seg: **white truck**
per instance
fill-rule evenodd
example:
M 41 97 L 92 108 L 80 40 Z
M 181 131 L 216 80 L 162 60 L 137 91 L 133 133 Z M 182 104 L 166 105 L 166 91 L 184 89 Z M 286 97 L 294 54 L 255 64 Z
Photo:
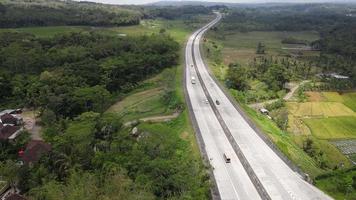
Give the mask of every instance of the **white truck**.
M 191 83 L 194 84 L 196 83 L 196 80 L 194 76 L 192 76 L 191 79 Z

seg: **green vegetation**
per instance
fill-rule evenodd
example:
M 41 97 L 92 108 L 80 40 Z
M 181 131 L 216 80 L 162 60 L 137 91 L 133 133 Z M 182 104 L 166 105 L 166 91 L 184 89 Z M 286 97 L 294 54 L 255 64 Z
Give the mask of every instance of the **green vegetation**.
M 77 23 L 81 26 L 58 26 L 38 27 L 48 25 L 69 25 L 65 22 L 51 23 L 55 15 L 43 24 L 16 24 L 8 27 L 35 26 L 31 27 L 0 30 L 1 57 L 0 62 L 0 84 L 7 90 L 2 90 L 0 107 L 31 106 L 41 111 L 42 137 L 52 145 L 52 151 L 31 167 L 25 166 L 15 170 L 15 175 L 11 177 L 24 194 L 33 199 L 210 199 L 209 177 L 201 160 L 199 149 L 190 123 L 188 114 L 183 105 L 184 97 L 182 85 L 183 65 L 179 64 L 183 57 L 179 58 L 179 51 L 191 31 L 213 17 L 206 15 L 211 10 L 187 7 L 172 9 L 170 14 L 183 11 L 183 16 L 173 16 L 176 20 L 154 19 L 161 14 L 154 14 L 156 8 L 120 7 L 86 3 L 82 3 L 83 7 L 90 6 L 94 9 L 101 9 L 105 12 L 115 12 L 119 15 L 126 9 L 134 15 L 142 17 L 141 12 L 145 13 L 145 19 L 135 26 L 112 27 L 119 24 L 101 24 L 97 21 Z M 131 135 L 131 128 L 121 126 L 123 122 L 147 116 L 169 114 L 180 109 L 181 115 L 169 122 L 152 124 L 143 122 L 138 125 L 139 137 Z M 18 160 L 17 151 L 27 143 L 18 141 L 14 143 L 1 143 L 0 165 L 10 169 L 5 163 Z M 44 16 L 48 5 L 57 13 L 66 12 L 66 8 L 60 9 L 63 2 L 44 3 L 40 0 L 30 2 L 44 9 Z M 6 7 L 24 6 L 7 3 Z M 77 5 L 78 3 L 68 1 L 68 5 Z M 90 27 L 85 25 L 97 25 L 102 27 Z M 115 100 L 119 102 L 110 107 Z M 105 19 L 104 15 L 96 20 Z M 35 9 L 29 5 L 28 10 Z
M 322 94 L 328 101 L 339 102 L 343 103 L 344 104 L 355 112 L 356 112 L 356 93 L 352 93 L 354 92 L 340 94 L 336 92 L 322 92 Z
M 313 135 L 320 139 L 335 139 L 352 138 L 356 138 L 355 129 L 356 131 L 356 122 L 355 124 L 356 117 L 328 117 L 330 118 L 314 119 L 303 119 L 303 120 L 308 126 L 311 130 Z
M 349 199 L 355 199 L 356 197 L 356 170 L 354 167 L 353 169 L 342 171 L 338 171 L 334 172 L 321 176 L 320 177 L 316 179 L 316 185 L 338 200 Z
M 354 116 L 355 114 L 354 112 L 343 104 L 338 102 L 304 102 L 300 103 L 294 102 L 289 102 L 288 104 L 291 114 L 292 112 L 294 116 L 302 117 L 300 116 L 311 117 L 326 117 L 345 116 Z
M 71 25 L 107 26 L 128 25 L 138 24 L 141 17 L 142 13 L 134 10 L 121 7 L 90 3 L 80 3 L 73 1 L 49 1 L 51 0 L 43 1 L 39 0 L 31 1 L 19 1 L 3 1 L 0 5 L 0 20 L 1 28 L 10 27 L 36 26 Z
M 354 26 L 351 18 L 345 14 L 356 10 L 355 6 L 331 4 L 325 7 L 319 4 L 307 5 L 292 5 L 231 8 L 220 24 L 212 29 L 206 36 L 203 46 L 205 55 L 213 72 L 219 80 L 223 82 L 248 115 L 256 124 L 275 144 L 289 159 L 318 182 L 316 185 L 338 199 L 354 199 L 354 189 L 345 191 L 346 186 L 342 183 L 337 188 L 332 185 L 336 179 L 342 180 L 342 175 L 332 175 L 332 179 L 323 179 L 324 174 L 331 173 L 336 170 L 344 170 L 344 176 L 355 177 L 351 172 L 346 170 L 352 166 L 350 161 L 354 156 L 345 156 L 329 141 L 335 139 L 345 140 L 355 138 L 355 100 L 354 93 L 341 92 L 353 88 L 355 79 L 354 70 L 355 65 L 352 44 L 356 41 L 352 38 Z M 346 74 L 351 79 L 339 80 L 328 75 L 332 73 Z M 256 111 L 259 107 L 268 107 L 270 119 Z M 304 83 L 294 92 L 291 98 L 286 93 L 300 82 Z M 339 42 L 336 38 L 348 38 Z M 288 96 L 285 101 L 280 99 Z M 320 74 L 327 74 L 323 78 Z
M 121 38 L 89 32 L 91 33 L 73 33 L 58 35 L 52 38 L 39 39 L 32 35 L 19 33 L 15 34 L 5 33 L 0 34 L 2 45 L 0 64 L 4 83 L 9 89 L 8 93 L 4 94 L 1 101 L 3 105 L 16 102 L 20 105 L 45 108 L 54 111 L 56 116 L 73 117 L 85 111 L 95 111 L 100 112 L 106 110 L 111 101 L 112 96 L 132 90 L 139 82 L 157 72 L 176 64 L 178 57 L 178 44 L 170 37 L 166 35 L 156 35 Z M 31 41 L 24 41 L 27 37 Z M 29 50 L 27 46 L 33 46 Z

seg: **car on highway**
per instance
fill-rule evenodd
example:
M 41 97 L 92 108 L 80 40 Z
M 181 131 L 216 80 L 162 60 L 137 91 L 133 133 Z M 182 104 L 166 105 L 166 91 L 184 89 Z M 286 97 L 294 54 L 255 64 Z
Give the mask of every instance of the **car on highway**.
M 196 80 L 194 76 L 192 76 L 191 79 L 191 83 L 194 84 L 196 83 Z
M 224 152 L 223 156 L 226 163 L 230 163 L 231 162 L 231 158 L 225 153 Z

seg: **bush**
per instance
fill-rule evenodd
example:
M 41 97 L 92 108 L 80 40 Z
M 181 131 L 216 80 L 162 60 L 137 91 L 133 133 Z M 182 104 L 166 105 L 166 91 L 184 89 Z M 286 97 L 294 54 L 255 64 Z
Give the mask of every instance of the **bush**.
M 272 103 L 268 104 L 265 106 L 267 110 L 271 111 L 274 110 L 281 108 L 285 106 L 285 101 L 282 99 L 280 99 Z

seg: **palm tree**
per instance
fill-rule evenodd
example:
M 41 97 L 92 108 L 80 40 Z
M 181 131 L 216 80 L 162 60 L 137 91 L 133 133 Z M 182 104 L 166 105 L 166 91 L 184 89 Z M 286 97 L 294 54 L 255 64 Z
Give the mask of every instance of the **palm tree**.
M 11 160 L 8 160 L 4 162 L 0 162 L 0 180 L 2 179 L 8 183 L 11 188 L 16 188 L 17 184 L 19 180 L 19 175 L 18 177 L 20 167 L 17 163 Z

